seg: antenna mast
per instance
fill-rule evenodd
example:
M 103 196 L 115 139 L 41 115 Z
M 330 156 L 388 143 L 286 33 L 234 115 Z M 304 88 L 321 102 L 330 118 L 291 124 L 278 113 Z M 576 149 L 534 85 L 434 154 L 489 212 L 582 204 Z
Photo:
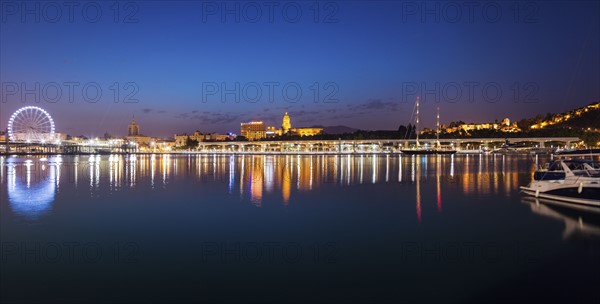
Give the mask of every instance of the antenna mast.
M 420 97 L 418 96 L 417 95 L 416 104 L 416 127 L 415 132 L 416 130 L 416 145 L 418 148 L 419 144 L 419 107 Z
M 439 110 L 439 105 L 437 108 L 437 114 L 436 131 L 436 146 L 438 147 L 440 146 L 439 137 L 440 130 L 440 126 L 439 117 L 440 119 Z

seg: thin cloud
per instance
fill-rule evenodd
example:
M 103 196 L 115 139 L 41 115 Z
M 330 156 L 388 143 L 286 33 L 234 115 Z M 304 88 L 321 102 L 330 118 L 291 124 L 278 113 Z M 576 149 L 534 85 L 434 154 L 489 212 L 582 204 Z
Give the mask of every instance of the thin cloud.
M 365 103 L 356 105 L 347 105 L 350 111 L 362 111 L 361 115 L 367 113 L 374 111 L 398 111 L 398 104 L 394 102 L 387 102 L 380 99 L 372 99 Z
M 190 119 L 198 120 L 204 123 L 216 125 L 233 123 L 234 122 L 239 122 L 241 116 L 237 114 L 227 113 L 219 113 L 213 112 L 208 114 L 196 114 L 191 116 Z

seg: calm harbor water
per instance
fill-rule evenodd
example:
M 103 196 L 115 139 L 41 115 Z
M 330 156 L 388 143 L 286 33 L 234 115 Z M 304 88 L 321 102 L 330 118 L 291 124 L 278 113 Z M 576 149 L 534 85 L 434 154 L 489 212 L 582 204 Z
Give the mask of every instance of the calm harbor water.
M 172 302 L 186 300 L 214 302 L 404 302 L 417 303 L 446 302 L 567 301 L 572 303 L 600 301 L 597 287 L 600 283 L 600 216 L 594 211 L 582 211 L 520 196 L 518 187 L 529 182 L 536 164 L 547 162 L 549 157 L 496 155 L 411 156 L 383 155 L 106 155 L 94 156 L 0 157 L 0 302 L 101 302 Z

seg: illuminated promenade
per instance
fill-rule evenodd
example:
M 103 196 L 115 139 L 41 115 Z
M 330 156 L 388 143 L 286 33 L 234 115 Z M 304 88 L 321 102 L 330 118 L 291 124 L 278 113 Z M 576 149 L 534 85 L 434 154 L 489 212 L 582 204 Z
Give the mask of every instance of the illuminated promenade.
M 186 149 L 164 149 L 158 144 L 147 147 L 141 147 L 137 145 L 112 145 L 99 142 L 84 144 L 65 141 L 58 145 L 52 144 L 41 145 L 9 142 L 10 148 L 7 152 L 6 145 L 0 146 L 0 154 L 8 155 L 13 154 L 124 154 L 137 153 L 141 154 L 154 153 L 212 153 L 235 154 L 358 154 L 399 153 L 399 149 L 414 147 L 416 143 L 415 139 L 408 140 L 386 139 L 372 139 L 370 140 L 310 140 L 288 141 L 248 141 L 238 142 L 234 141 L 220 142 L 200 142 L 196 148 Z M 547 137 L 543 138 L 509 138 L 510 143 L 516 145 L 525 150 L 530 149 L 539 149 L 550 151 L 559 147 L 568 147 L 581 141 L 578 137 Z M 461 139 L 440 139 L 440 144 L 452 146 L 460 152 L 497 149 L 506 143 L 506 138 L 465 138 Z M 436 139 L 419 139 L 419 146 L 436 146 Z
M 416 145 L 416 140 L 376 139 L 369 140 L 314 140 L 292 141 L 264 141 L 242 142 L 200 142 L 197 151 L 213 153 L 282 153 L 298 153 L 317 154 L 340 153 L 394 153 L 403 148 L 408 148 Z M 505 143 L 506 138 L 467 138 L 463 139 L 440 139 L 440 144 L 453 146 L 459 151 L 487 148 L 491 149 L 498 148 Z M 522 144 L 532 148 L 557 147 L 569 146 L 580 141 L 578 137 L 550 137 L 546 138 L 512 138 L 508 140 L 513 144 Z M 436 146 L 437 139 L 420 139 L 418 143 L 422 146 Z

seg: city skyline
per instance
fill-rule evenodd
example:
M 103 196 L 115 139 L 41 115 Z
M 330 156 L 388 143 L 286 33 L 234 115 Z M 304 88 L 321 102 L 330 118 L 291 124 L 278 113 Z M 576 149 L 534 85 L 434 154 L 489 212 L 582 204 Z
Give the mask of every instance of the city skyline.
M 99 138 L 108 135 L 115 137 L 140 136 L 159 138 L 170 138 L 174 136 L 190 135 L 194 133 L 209 134 L 236 135 L 242 135 L 243 132 L 239 129 L 225 132 L 221 132 L 213 130 L 190 129 L 164 136 L 155 134 L 145 134 L 140 131 L 140 124 L 136 120 L 135 115 L 131 115 L 127 124 L 126 131 L 121 130 L 114 133 L 108 132 L 97 131 L 93 134 L 73 134 L 62 132 L 58 127 L 55 132 L 67 136 L 84 136 L 90 138 Z M 528 131 L 519 129 L 516 125 L 516 121 L 506 117 L 502 119 L 495 119 L 492 121 L 479 121 L 477 122 L 461 119 L 451 122 L 447 122 L 440 121 L 440 131 L 445 132 L 452 133 L 462 129 L 466 131 L 480 128 L 487 129 L 499 129 L 499 125 L 513 126 L 514 130 L 507 130 L 504 132 L 515 132 Z M 287 111 L 278 118 L 280 123 L 283 117 L 283 123 L 280 124 L 276 121 L 267 121 L 259 119 L 254 119 L 238 122 L 242 126 L 255 123 L 261 123 L 267 133 L 278 130 L 279 137 L 282 129 L 286 133 L 291 130 L 290 117 Z M 596 102 L 577 108 L 568 109 L 561 113 L 546 113 L 558 117 L 558 121 L 550 121 L 532 125 L 530 129 L 540 129 L 540 126 L 551 125 L 561 121 L 566 121 L 570 116 L 577 117 L 567 113 L 577 111 L 577 116 L 581 114 L 581 110 L 596 109 L 600 106 L 600 102 Z M 307 130 L 317 128 L 323 131 L 323 127 L 332 127 L 336 128 L 341 127 L 364 131 L 393 131 L 396 129 L 382 130 L 354 129 L 350 126 L 340 125 L 329 125 L 325 123 L 320 125 L 303 126 L 298 128 Z M 424 126 L 421 124 L 418 131 L 425 133 L 435 131 L 438 126 Z M 415 125 L 414 116 L 412 121 L 405 123 L 399 126 Z M 7 131 L 6 126 L 0 133 Z M 458 124 L 452 128 L 451 123 Z M 284 130 L 284 125 L 287 125 L 287 131 Z M 539 117 L 543 113 L 539 113 L 535 116 Z M 134 125 L 135 131 L 132 131 L 132 124 Z M 535 117 L 526 117 L 525 119 L 531 119 Z M 20 111 L 27 107 L 24 107 L 19 109 Z M 46 111 L 38 107 L 41 111 Z M 567 116 L 566 119 L 562 116 Z
M 422 126 L 434 126 L 436 106 L 440 106 L 442 121 L 488 122 L 508 117 L 513 121 L 549 112 L 556 113 L 600 101 L 600 47 L 596 37 L 600 36 L 597 14 L 600 4 L 593 2 L 581 2 L 574 6 L 566 2 L 534 3 L 534 8 L 521 4 L 516 8 L 506 3 L 497 3 L 503 17 L 496 19 L 481 13 L 479 5 L 472 20 L 467 13 L 454 23 L 436 1 L 429 7 L 411 6 L 414 2 L 388 3 L 385 7 L 377 2 L 321 3 L 318 17 L 307 3 L 297 3 L 305 13 L 297 22 L 277 9 L 272 21 L 265 16 L 257 22 L 248 22 L 242 5 L 237 14 L 221 16 L 221 2 L 172 6 L 159 2 L 133 2 L 136 8 L 122 6 L 117 20 L 109 4 L 100 4 L 104 17 L 95 23 L 76 13 L 72 23 L 65 12 L 57 23 L 48 22 L 48 14 L 22 16 L 19 12 L 4 15 L 0 32 L 3 48 L 0 58 L 1 101 L 0 124 L 6 125 L 9 115 L 22 106 L 36 105 L 49 110 L 60 124 L 56 126 L 65 133 L 98 136 L 108 133 L 120 134 L 132 115 L 144 122 L 146 133 L 164 137 L 197 129 L 222 133 L 238 131 L 240 122 L 256 119 L 276 123 L 283 112 L 294 113 L 296 125 L 341 125 L 368 130 L 393 130 L 410 122 L 415 96 L 422 95 Z M 439 14 L 421 14 L 428 9 Z M 299 89 L 303 96 L 294 98 Z M 518 7 L 524 13 L 516 16 Z M 103 93 L 96 99 L 98 88 Z

